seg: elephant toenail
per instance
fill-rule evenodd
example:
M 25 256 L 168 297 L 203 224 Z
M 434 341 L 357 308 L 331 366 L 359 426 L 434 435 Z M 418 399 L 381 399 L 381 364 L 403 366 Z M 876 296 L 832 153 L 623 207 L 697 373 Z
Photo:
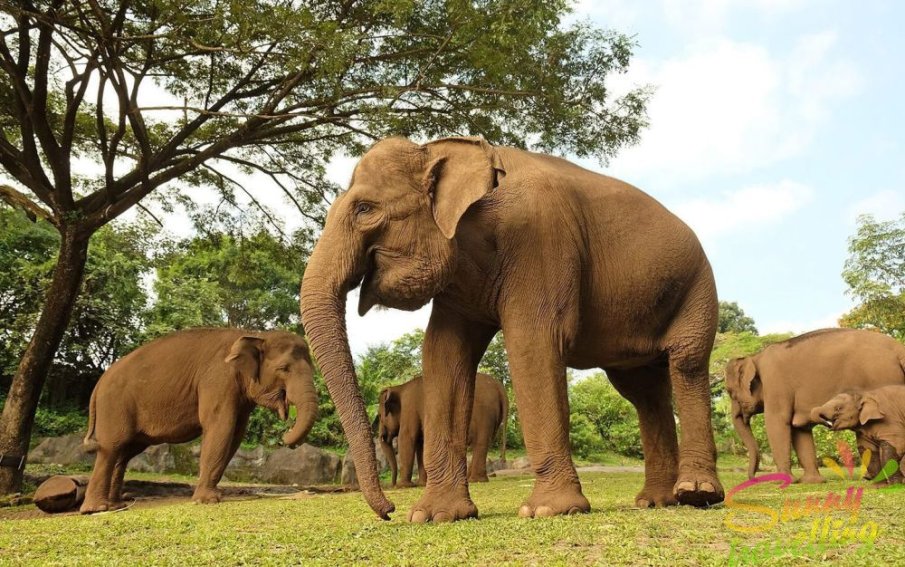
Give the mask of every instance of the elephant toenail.
M 714 485 L 709 482 L 704 482 L 700 483 L 699 488 L 701 491 L 708 492 L 714 492 L 716 491 Z
M 529 505 L 526 504 L 521 506 L 518 512 L 518 516 L 524 518 L 531 518 L 534 516 L 534 512 Z
M 647 508 L 652 507 L 652 502 L 646 499 L 642 498 L 636 500 L 636 507 L 641 508 Z
M 421 510 L 416 510 L 411 513 L 409 521 L 412 523 L 420 523 L 418 524 L 426 523 L 429 519 L 427 514 Z
M 435 523 L 440 523 L 451 522 L 453 519 L 451 515 L 445 512 L 438 512 L 433 515 L 432 521 Z
M 695 490 L 695 483 L 690 481 L 682 481 L 677 486 L 677 491 L 691 492 Z
M 551 517 L 557 514 L 550 506 L 538 506 L 535 510 L 534 517 Z
M 583 510 L 578 507 L 572 507 L 568 510 L 567 515 L 574 515 L 584 513 L 584 510 Z

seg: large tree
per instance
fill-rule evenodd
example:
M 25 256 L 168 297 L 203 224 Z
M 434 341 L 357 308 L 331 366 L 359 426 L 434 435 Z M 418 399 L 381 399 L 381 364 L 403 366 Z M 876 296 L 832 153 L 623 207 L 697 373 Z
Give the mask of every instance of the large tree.
M 847 292 L 861 303 L 840 319 L 840 324 L 845 327 L 877 329 L 905 342 L 905 211 L 898 219 L 887 221 L 878 221 L 870 215 L 859 216 L 857 232 L 849 241 L 849 257 L 846 261 L 842 275 L 849 288 Z
M 636 139 L 643 123 L 647 90 L 636 89 L 616 99 L 606 88 L 607 76 L 626 70 L 634 44 L 630 38 L 581 23 L 562 24 L 568 9 L 565 0 L 427 0 L 343 0 L 228 2 L 217 0 L 89 0 L 82 2 L 20 0 L 0 3 L 0 163 L 11 179 L 1 195 L 31 216 L 48 219 L 61 234 L 60 249 L 42 314 L 16 373 L 0 422 L 0 453 L 23 455 L 27 449 L 34 412 L 50 363 L 64 333 L 82 280 L 89 238 L 95 231 L 162 187 L 188 194 L 190 186 L 212 185 L 224 191 L 249 191 L 238 174 L 256 172 L 256 186 L 265 178 L 295 203 L 301 214 L 318 220 L 331 187 L 322 177 L 325 160 L 341 149 L 356 154 L 370 141 L 391 134 L 425 137 L 477 133 L 492 141 L 605 158 Z M 19 469 L 1 468 L 0 492 L 15 490 L 22 478 Z
M 733 333 L 740 333 L 747 332 L 756 335 L 758 334 L 753 318 L 747 316 L 737 302 L 719 301 L 718 327 L 717 332 L 722 333 L 732 332 Z

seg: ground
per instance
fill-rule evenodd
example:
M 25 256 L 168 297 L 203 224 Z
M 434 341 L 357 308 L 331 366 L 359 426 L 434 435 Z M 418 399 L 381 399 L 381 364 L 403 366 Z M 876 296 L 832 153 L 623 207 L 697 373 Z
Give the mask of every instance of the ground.
M 725 565 L 739 558 L 738 548 L 759 545 L 765 565 L 896 565 L 905 555 L 905 491 L 876 490 L 863 481 L 835 480 L 822 485 L 792 485 L 781 491 L 776 483 L 746 489 L 735 498 L 764 508 L 745 511 L 734 505 L 701 510 L 685 507 L 654 510 L 635 510 L 631 504 L 644 479 L 639 471 L 626 467 L 598 468 L 581 472 L 582 484 L 594 510 L 590 515 L 528 520 L 515 517 L 519 502 L 528 495 L 533 480 L 528 476 L 506 475 L 472 487 L 472 495 L 481 512 L 480 520 L 428 526 L 409 525 L 404 519 L 422 489 L 388 490 L 398 509 L 389 523 L 378 520 L 357 493 L 308 494 L 252 496 L 238 493 L 217 506 L 193 505 L 179 495 L 161 501 L 142 500 L 126 511 L 89 516 L 36 516 L 33 506 L 0 509 L 0 564 L 140 564 L 144 565 L 275 564 L 375 564 L 388 565 L 497 564 Z M 823 502 L 829 492 L 844 497 L 847 487 L 864 487 L 857 517 L 848 511 L 836 512 L 827 523 L 823 515 L 777 522 L 773 528 L 764 527 L 786 500 L 810 497 Z M 819 549 L 787 549 L 801 532 L 826 541 L 839 525 L 854 527 L 843 539 Z M 720 471 L 726 490 L 745 481 L 741 471 Z M 729 528 L 732 524 L 763 528 L 757 533 L 740 533 Z M 857 535 L 859 528 L 864 539 L 874 539 L 874 546 L 860 544 Z M 748 550 L 741 565 L 757 559 Z M 822 471 L 828 479 L 835 476 L 831 470 Z

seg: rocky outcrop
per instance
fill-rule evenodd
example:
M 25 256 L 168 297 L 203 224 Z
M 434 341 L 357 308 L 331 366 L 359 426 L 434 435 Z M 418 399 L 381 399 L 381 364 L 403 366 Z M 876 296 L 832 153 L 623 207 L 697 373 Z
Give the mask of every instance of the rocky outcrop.
M 72 434 L 64 436 L 44 438 L 28 453 L 28 463 L 60 465 L 70 467 L 75 466 L 89 468 L 93 465 L 94 455 L 86 452 L 81 445 L 85 434 Z
M 333 483 L 339 481 L 341 474 L 341 461 L 338 455 L 307 444 L 303 444 L 296 449 L 282 448 L 272 453 L 261 469 L 261 480 L 268 483 L 297 485 L 301 486 Z

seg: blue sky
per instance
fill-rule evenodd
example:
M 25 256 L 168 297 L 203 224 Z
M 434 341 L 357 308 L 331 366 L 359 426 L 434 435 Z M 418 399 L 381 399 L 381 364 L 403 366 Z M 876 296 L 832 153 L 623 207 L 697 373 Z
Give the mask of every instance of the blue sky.
M 649 108 L 651 124 L 639 145 L 626 151 L 603 167 L 593 160 L 580 162 L 587 167 L 626 180 L 654 196 L 686 221 L 700 236 L 713 266 L 721 299 L 737 301 L 763 332 L 808 330 L 836 324 L 838 317 L 852 306 L 840 274 L 847 255 L 847 238 L 854 233 L 857 214 L 870 213 L 887 220 L 905 211 L 905 108 L 905 33 L 905 3 L 890 1 L 855 2 L 808 0 L 620 0 L 603 2 L 585 1 L 576 3 L 576 16 L 635 36 L 639 46 L 629 74 L 613 82 L 617 91 L 636 84 L 652 84 L 656 89 Z M 362 320 L 354 312 L 358 297 L 349 297 L 348 323 L 353 352 L 362 353 L 367 345 L 392 339 L 427 322 L 428 308 L 415 313 L 375 310 Z M 345 186 L 354 162 L 342 159 L 331 168 L 334 178 Z

